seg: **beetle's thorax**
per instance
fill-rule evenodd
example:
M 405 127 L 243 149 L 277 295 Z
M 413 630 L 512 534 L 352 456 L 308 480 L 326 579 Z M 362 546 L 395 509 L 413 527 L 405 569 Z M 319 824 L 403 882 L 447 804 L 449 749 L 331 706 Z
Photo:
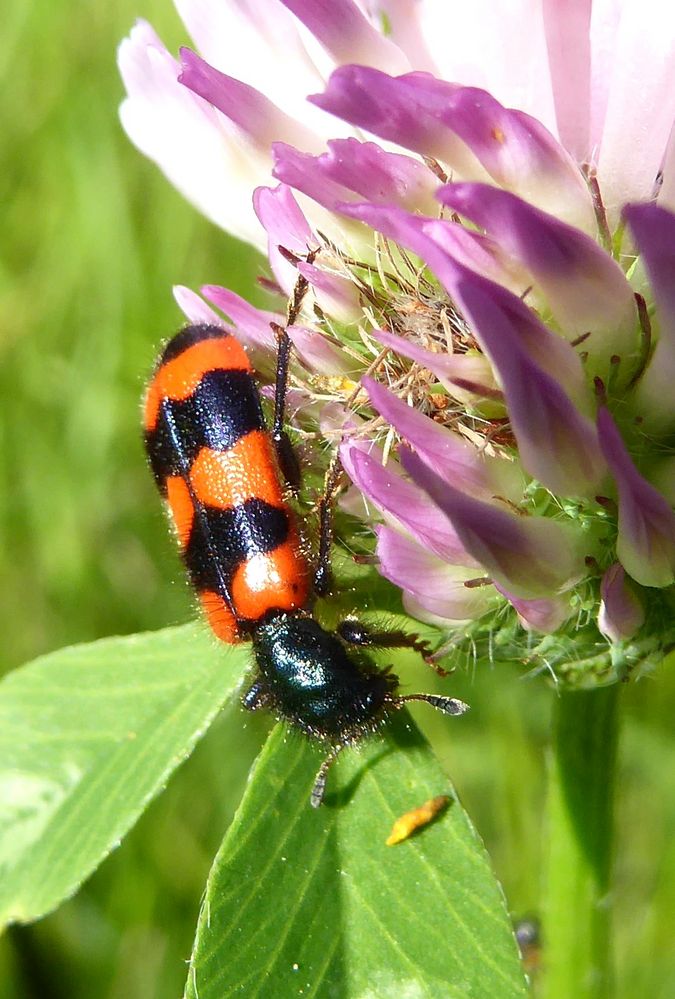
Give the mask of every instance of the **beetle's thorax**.
M 254 632 L 253 645 L 261 681 L 279 715 L 294 723 L 309 733 L 334 741 L 346 742 L 377 726 L 390 693 L 398 681 L 393 675 L 379 672 L 364 658 L 349 652 L 337 636 L 327 631 L 312 617 L 302 614 L 283 614 L 266 621 Z

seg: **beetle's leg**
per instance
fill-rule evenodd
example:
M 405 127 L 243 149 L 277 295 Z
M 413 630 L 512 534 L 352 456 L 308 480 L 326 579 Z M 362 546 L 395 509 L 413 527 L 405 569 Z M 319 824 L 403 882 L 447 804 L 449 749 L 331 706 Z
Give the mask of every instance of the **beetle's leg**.
M 333 518 L 335 494 L 342 474 L 342 468 L 338 452 L 336 451 L 327 470 L 323 493 L 318 505 L 319 521 L 319 545 L 314 580 L 314 591 L 319 596 L 324 596 L 330 589 L 332 580 L 331 561 L 331 550 L 333 538 Z
M 255 681 L 252 685 L 242 696 L 241 702 L 243 707 L 248 710 L 253 711 L 269 706 L 271 701 L 269 693 L 261 682 Z
M 311 794 L 310 801 L 312 808 L 318 808 L 322 803 L 324 798 L 327 776 L 329 770 L 343 747 L 339 746 L 333 748 L 321 765 L 316 777 Z
M 288 486 L 295 492 L 299 488 L 301 477 L 298 459 L 285 427 L 285 412 L 288 383 L 288 373 L 292 344 L 286 329 L 296 322 L 309 286 L 307 279 L 299 274 L 287 307 L 286 323 L 284 327 L 274 323 L 270 324 L 277 338 L 277 357 L 272 438 L 281 471 Z M 309 251 L 306 257 L 307 263 L 312 263 L 319 250 Z M 298 258 L 288 253 L 288 260 L 297 263 Z
M 353 618 L 347 618 L 338 624 L 336 631 L 344 641 L 354 645 L 386 648 L 407 647 L 412 649 L 420 654 L 439 676 L 445 677 L 450 673 L 435 662 L 432 651 L 428 643 L 416 634 L 398 630 L 391 630 L 373 631 L 361 622 Z
M 277 360 L 272 438 L 281 472 L 289 488 L 295 492 L 299 487 L 301 479 L 300 467 L 294 447 L 284 426 L 285 420 L 285 407 L 288 379 L 288 367 L 292 345 L 286 329 L 276 324 L 271 325 L 277 337 Z
M 414 694 L 394 696 L 391 699 L 395 706 L 399 706 L 410 701 L 421 701 L 426 703 L 448 715 L 461 715 L 469 709 L 469 705 L 458 699 L 440 695 L 420 693 Z

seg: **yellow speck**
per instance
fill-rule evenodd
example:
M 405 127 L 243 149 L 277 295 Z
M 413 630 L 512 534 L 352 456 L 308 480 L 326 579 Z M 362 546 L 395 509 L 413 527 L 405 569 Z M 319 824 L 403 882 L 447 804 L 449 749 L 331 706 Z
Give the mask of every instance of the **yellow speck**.
M 420 806 L 402 815 L 394 822 L 391 833 L 386 841 L 386 846 L 393 846 L 405 840 L 417 829 L 427 824 L 446 807 L 450 799 L 445 794 L 430 799 Z
M 491 133 L 494 139 L 501 144 L 503 144 L 505 140 L 505 135 L 503 131 L 499 128 L 495 126 L 491 131 Z

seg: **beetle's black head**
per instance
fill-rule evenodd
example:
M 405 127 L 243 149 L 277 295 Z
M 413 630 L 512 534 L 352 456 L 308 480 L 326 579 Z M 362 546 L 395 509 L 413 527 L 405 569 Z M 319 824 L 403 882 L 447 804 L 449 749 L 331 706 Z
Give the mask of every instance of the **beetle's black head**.
M 335 743 L 347 743 L 377 726 L 383 717 L 385 708 L 399 681 L 393 674 L 379 671 L 360 654 L 349 653 L 339 638 L 325 630 L 313 618 L 284 614 L 258 627 L 253 637 L 253 645 L 259 672 L 259 690 L 261 695 L 279 715 L 312 735 L 327 739 Z

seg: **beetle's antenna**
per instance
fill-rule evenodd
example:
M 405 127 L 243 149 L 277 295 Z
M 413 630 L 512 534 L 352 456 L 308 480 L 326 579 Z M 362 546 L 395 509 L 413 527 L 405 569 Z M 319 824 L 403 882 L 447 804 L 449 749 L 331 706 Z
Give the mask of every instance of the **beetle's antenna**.
M 394 704 L 399 705 L 409 701 L 422 701 L 427 703 L 448 715 L 460 715 L 464 713 L 469 709 L 469 705 L 458 699 L 440 695 L 419 693 L 399 696 L 393 699 Z
M 315 780 L 311 794 L 310 802 L 313 808 L 318 808 L 323 802 L 328 771 L 343 747 L 339 746 L 334 748 L 322 763 Z

